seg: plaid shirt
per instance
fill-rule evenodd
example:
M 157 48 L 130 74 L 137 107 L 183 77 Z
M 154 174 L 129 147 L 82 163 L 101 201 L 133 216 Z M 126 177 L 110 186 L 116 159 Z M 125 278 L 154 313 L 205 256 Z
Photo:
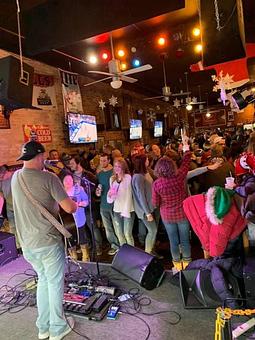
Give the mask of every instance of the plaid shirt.
M 156 180 L 153 184 L 152 198 L 152 202 L 154 206 L 160 206 L 160 211 L 161 217 L 164 222 L 177 222 L 187 218 L 186 217 L 183 208 L 183 200 L 187 197 L 186 182 L 186 177 L 189 169 L 191 157 L 191 152 L 187 151 L 189 152 L 185 152 L 181 165 L 176 174 L 170 178 L 161 177 Z

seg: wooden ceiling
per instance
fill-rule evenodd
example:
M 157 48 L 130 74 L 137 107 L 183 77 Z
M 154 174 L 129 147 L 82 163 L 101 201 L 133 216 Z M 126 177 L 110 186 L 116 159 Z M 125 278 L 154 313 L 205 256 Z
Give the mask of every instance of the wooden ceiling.
M 114 47 L 124 47 L 127 52 L 127 64 L 134 57 L 138 57 L 144 65 L 148 63 L 152 65 L 152 70 L 134 75 L 139 81 L 134 84 L 123 84 L 127 88 L 136 90 L 147 95 L 160 95 L 163 84 L 162 59 L 162 52 L 166 58 L 166 64 L 167 82 L 173 93 L 186 89 L 186 85 L 184 73 L 188 72 L 189 87 L 192 91 L 192 95 L 199 96 L 199 89 L 203 99 L 209 98 L 209 102 L 213 103 L 217 102 L 217 96 L 212 91 L 211 71 L 194 73 L 189 72 L 190 65 L 200 60 L 201 56 L 194 53 L 194 46 L 196 42 L 191 33 L 193 27 L 199 23 L 198 0 L 160 0 L 156 2 L 127 0 L 75 0 L 71 2 L 67 0 L 20 0 L 24 54 L 30 57 L 47 63 L 54 66 L 72 70 L 86 76 L 88 70 L 108 71 L 106 63 L 101 62 L 95 67 L 80 61 L 86 60 L 89 51 L 98 52 L 110 49 L 109 34 L 99 36 L 105 39 L 97 39 L 100 33 L 113 32 Z M 18 52 L 18 44 L 17 31 L 16 8 L 16 0 L 1 0 L 0 5 L 0 48 L 14 52 Z M 246 40 L 253 43 L 255 39 L 255 0 L 243 0 L 246 35 Z M 165 49 L 160 49 L 155 43 L 156 37 L 162 33 L 168 37 L 169 43 Z M 79 59 L 77 61 L 52 51 L 57 50 Z M 136 47 L 136 53 L 131 53 L 131 47 Z M 92 75 L 94 80 L 100 79 L 100 76 Z

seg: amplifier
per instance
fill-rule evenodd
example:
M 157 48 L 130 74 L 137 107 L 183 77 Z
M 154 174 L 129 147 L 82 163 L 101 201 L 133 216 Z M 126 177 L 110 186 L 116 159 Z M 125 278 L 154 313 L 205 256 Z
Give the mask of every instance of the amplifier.
M 0 232 L 0 266 L 2 266 L 18 257 L 17 249 L 16 248 L 15 237 L 13 234 L 5 232 Z
M 243 268 L 243 276 L 245 289 L 245 293 L 247 301 L 247 308 L 255 308 L 255 269 L 255 256 L 251 257 L 246 257 L 245 264 Z

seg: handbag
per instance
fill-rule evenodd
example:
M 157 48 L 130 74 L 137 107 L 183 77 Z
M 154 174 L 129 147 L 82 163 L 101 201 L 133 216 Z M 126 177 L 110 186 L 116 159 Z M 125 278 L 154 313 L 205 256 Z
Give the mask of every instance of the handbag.
M 21 172 L 20 171 L 17 175 L 17 177 L 18 181 L 26 196 L 29 200 L 40 212 L 65 238 L 70 238 L 72 235 L 69 231 L 65 229 L 65 228 L 53 215 L 36 200 L 31 193 L 25 183 Z

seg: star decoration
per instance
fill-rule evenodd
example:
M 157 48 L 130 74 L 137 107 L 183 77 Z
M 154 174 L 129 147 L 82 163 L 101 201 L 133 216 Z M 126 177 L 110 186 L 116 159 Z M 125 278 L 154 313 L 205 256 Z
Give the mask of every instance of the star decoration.
M 152 111 L 149 111 L 147 114 L 147 120 L 153 121 L 156 120 L 156 113 Z
M 98 100 L 99 108 L 101 108 L 103 111 L 106 106 L 105 103 L 101 98 L 99 102 Z
M 192 103 L 197 103 L 197 97 L 192 97 Z
M 111 104 L 114 108 L 118 103 L 117 97 L 116 97 L 112 95 L 110 99 L 109 97 L 109 100 L 110 106 Z
M 185 98 L 186 104 L 187 104 L 191 103 L 192 99 L 191 101 L 191 97 L 187 97 Z
M 173 106 L 177 108 L 177 109 L 181 106 L 180 101 L 178 98 L 175 98 L 173 102 L 174 103 Z

